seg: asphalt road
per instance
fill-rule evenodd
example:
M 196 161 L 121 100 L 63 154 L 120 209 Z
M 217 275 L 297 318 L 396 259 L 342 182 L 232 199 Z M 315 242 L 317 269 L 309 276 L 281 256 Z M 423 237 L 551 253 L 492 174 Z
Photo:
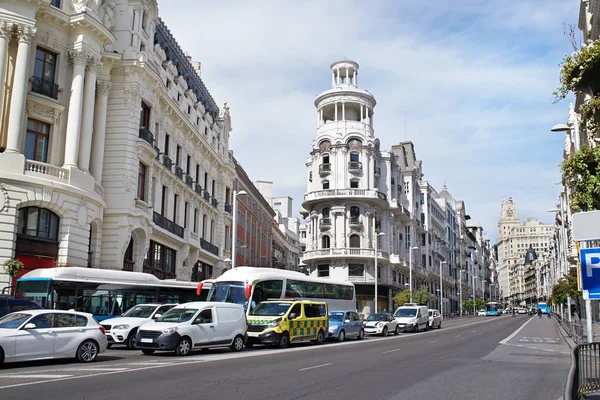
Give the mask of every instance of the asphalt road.
M 145 400 L 188 399 L 403 399 L 502 399 L 557 400 L 561 397 L 570 364 L 569 349 L 551 319 L 524 316 L 504 317 L 478 318 L 445 321 L 442 329 L 428 332 L 323 345 L 300 345 L 284 350 L 257 348 L 236 353 L 223 350 L 195 353 L 185 358 L 178 358 L 170 354 L 142 355 L 137 351 L 112 349 L 103 354 L 96 363 L 83 365 L 71 362 L 22 363 L 5 366 L 0 372 L 0 398 L 13 399 L 38 398 L 49 399 L 141 399 Z

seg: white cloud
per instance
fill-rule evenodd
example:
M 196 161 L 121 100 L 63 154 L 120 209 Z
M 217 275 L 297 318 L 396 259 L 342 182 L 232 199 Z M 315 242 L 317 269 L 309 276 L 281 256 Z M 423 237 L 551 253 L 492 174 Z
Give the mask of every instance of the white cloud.
M 275 193 L 294 197 L 296 209 L 300 207 L 306 185 L 305 161 L 316 133 L 315 95 L 330 87 L 330 63 L 346 56 L 360 63 L 359 85 L 373 93 L 378 102 L 375 112 L 375 132 L 385 149 L 406 138 L 414 142 L 418 158 L 422 159 L 425 177 L 440 190 L 444 180 L 454 197 L 465 201 L 468 213 L 494 238 L 501 200 L 505 196 L 513 196 L 522 217 L 531 216 L 543 218 L 558 196 L 559 164 L 564 142 L 563 136 L 549 133 L 549 127 L 567 119 L 568 103 L 552 104 L 552 92 L 558 83 L 558 66 L 564 54 L 572 52 L 567 38 L 562 33 L 562 22 L 577 23 L 577 2 L 547 1 L 541 7 L 537 1 L 512 1 L 483 3 L 479 0 L 412 2 L 382 1 L 221 1 L 212 3 L 182 0 L 175 2 L 160 1 L 160 14 L 183 48 L 202 63 L 203 79 L 216 100 L 227 100 L 231 107 L 233 127 L 231 148 L 252 179 L 273 180 Z

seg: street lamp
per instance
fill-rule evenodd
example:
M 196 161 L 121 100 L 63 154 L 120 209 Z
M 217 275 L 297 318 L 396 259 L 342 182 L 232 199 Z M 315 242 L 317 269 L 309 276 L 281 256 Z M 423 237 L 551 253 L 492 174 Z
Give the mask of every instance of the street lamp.
M 237 238 L 237 197 L 240 195 L 247 195 L 247 191 L 242 190 L 238 192 L 234 191 L 233 194 L 233 213 L 232 211 L 233 216 L 232 221 L 233 225 L 232 234 L 233 235 L 232 240 L 232 259 L 231 263 L 232 265 L 232 269 L 235 269 L 237 256 L 236 252 Z
M 375 275 L 374 290 L 374 312 L 377 313 L 377 307 L 378 287 L 378 267 L 377 263 L 378 253 L 378 239 L 380 236 L 384 236 L 385 234 L 384 232 L 380 232 L 375 236 L 374 253 L 374 264 L 375 270 L 374 277 Z
M 409 252 L 409 284 L 410 298 L 409 302 L 412 303 L 413 301 L 413 293 L 412 274 L 412 251 L 420 248 L 416 247 L 410 247 Z
M 443 293 L 442 266 L 443 264 L 447 264 L 447 262 L 445 261 L 440 261 L 440 313 L 443 321 L 444 316 L 443 311 Z
M 459 303 L 460 309 L 460 315 L 462 318 L 463 314 L 463 310 L 462 289 L 462 274 L 464 270 L 463 271 L 462 266 L 459 272 L 459 299 L 460 305 Z
M 561 199 L 560 205 L 560 209 L 554 209 L 547 211 L 552 213 L 560 212 L 561 224 L 561 230 L 562 248 L 563 257 L 562 259 L 563 265 L 561 269 L 563 274 L 567 274 L 568 272 L 567 253 L 566 255 L 567 244 L 565 222 L 564 213 Z M 568 319 L 571 324 L 571 304 L 570 297 L 571 296 L 567 295 L 567 301 Z
M 475 273 L 473 257 L 473 252 L 477 252 L 477 248 L 473 246 L 468 246 L 469 249 L 471 249 L 470 255 L 471 263 L 472 284 L 473 298 L 473 316 L 476 316 L 476 305 L 475 303 L 476 297 L 475 278 L 476 280 Z

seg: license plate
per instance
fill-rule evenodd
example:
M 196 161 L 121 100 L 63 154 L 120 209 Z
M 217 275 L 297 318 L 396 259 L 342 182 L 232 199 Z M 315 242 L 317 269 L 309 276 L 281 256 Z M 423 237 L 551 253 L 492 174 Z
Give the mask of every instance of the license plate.
M 149 338 L 141 338 L 140 341 L 142 343 L 153 343 L 153 339 Z
M 257 333 L 247 333 L 247 336 L 250 337 L 257 337 L 260 335 Z
M 406 326 L 404 325 L 399 324 L 398 327 L 403 328 Z

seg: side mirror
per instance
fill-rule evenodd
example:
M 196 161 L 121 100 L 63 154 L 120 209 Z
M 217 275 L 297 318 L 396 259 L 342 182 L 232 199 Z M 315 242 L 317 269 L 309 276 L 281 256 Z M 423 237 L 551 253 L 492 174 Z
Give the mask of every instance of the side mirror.
M 350 321 L 350 319 L 347 319 L 343 322 L 345 323 L 349 323 Z
M 28 330 L 32 329 L 36 329 L 36 325 L 33 323 L 27 323 L 23 328 L 23 329 Z
M 288 319 L 293 320 L 291 319 L 296 319 L 298 317 L 297 313 L 290 313 L 288 317 Z
M 153 317 L 153 319 L 157 319 L 161 317 L 163 315 L 161 314 L 155 314 Z

